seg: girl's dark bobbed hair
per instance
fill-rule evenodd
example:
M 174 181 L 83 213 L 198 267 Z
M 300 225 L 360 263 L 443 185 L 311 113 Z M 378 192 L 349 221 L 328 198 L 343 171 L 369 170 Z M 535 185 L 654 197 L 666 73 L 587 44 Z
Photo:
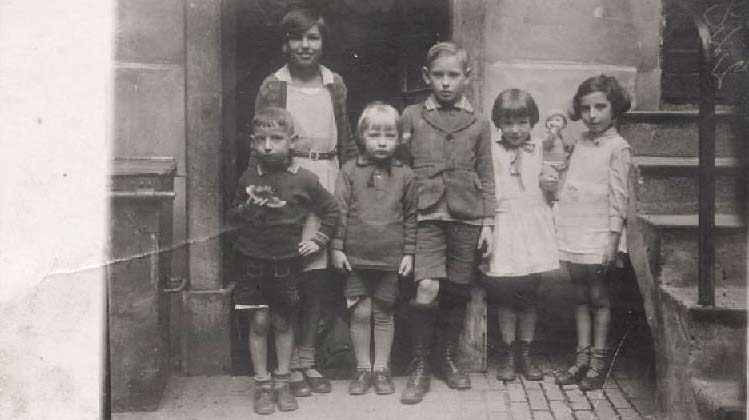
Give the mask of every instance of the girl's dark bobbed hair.
M 310 28 L 315 25 L 318 25 L 324 41 L 328 38 L 328 29 L 324 19 L 318 12 L 310 8 L 294 8 L 284 15 L 280 23 L 280 29 L 286 40 L 293 37 L 298 37 L 305 33 Z
M 501 119 L 513 117 L 529 117 L 532 128 L 539 120 L 539 111 L 535 101 L 529 93 L 520 89 L 513 88 L 502 91 L 495 99 L 491 114 L 491 118 L 497 128 L 499 127 Z
M 631 106 L 631 98 L 629 94 L 621 85 L 615 77 L 602 74 L 587 79 L 580 84 L 573 98 L 572 105 L 572 109 L 569 114 L 570 120 L 577 121 L 581 119 L 580 104 L 582 97 L 595 92 L 600 92 L 604 93 L 612 106 L 612 118 L 617 119 L 629 110 Z

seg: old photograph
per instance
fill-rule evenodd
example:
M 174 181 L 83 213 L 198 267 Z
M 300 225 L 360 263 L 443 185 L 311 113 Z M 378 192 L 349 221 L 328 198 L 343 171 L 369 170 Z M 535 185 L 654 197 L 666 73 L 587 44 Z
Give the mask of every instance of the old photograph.
M 0 303 L 0 375 L 0 418 L 90 418 L 152 420 L 274 418 L 315 419 L 702 420 L 747 418 L 747 159 L 749 132 L 749 0 L 118 0 L 104 3 L 76 0 L 67 8 L 0 2 L 0 47 L 0 99 L 11 110 L 0 134 L 6 153 L 0 257 L 8 290 Z

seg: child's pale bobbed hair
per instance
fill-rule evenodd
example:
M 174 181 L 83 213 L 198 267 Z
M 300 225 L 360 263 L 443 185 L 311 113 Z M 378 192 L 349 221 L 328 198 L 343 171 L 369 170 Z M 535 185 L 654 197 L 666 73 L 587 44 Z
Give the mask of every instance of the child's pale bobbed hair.
M 578 89 L 573 98 L 571 112 L 569 116 L 572 121 L 577 121 L 581 119 L 581 115 L 580 104 L 582 97 L 595 92 L 599 92 L 603 93 L 611 104 L 612 112 L 612 119 L 616 120 L 629 110 L 631 106 L 631 101 L 629 93 L 624 89 L 615 77 L 602 74 L 601 75 L 588 78 L 579 85 Z
M 396 109 L 392 106 L 380 101 L 374 101 L 366 106 L 359 117 L 357 127 L 357 146 L 363 151 L 365 147 L 364 142 L 364 133 L 371 125 L 374 118 L 380 116 L 386 117 L 393 122 L 400 136 L 402 132 L 400 115 Z
M 432 46 L 429 50 L 426 57 L 426 65 L 427 69 L 430 69 L 434 61 L 438 58 L 445 55 L 455 56 L 462 64 L 463 69 L 466 73 L 469 69 L 469 55 L 461 46 L 454 42 L 450 41 L 443 42 L 440 42 Z
M 295 132 L 294 124 L 292 115 L 286 109 L 277 107 L 263 107 L 256 111 L 251 123 L 252 132 L 254 133 L 257 128 L 273 129 L 278 128 L 283 129 L 289 136 L 293 136 Z
M 497 128 L 500 126 L 500 121 L 504 119 L 515 117 L 521 118 L 524 117 L 530 118 L 531 128 L 539 121 L 539 111 L 534 99 L 528 92 L 520 89 L 513 88 L 502 91 L 496 98 L 492 109 L 491 118 Z
M 294 8 L 284 15 L 280 23 L 280 29 L 285 37 L 284 40 L 286 43 L 290 39 L 298 38 L 314 25 L 318 26 L 323 37 L 323 41 L 327 41 L 328 29 L 324 19 L 318 12 L 310 8 Z

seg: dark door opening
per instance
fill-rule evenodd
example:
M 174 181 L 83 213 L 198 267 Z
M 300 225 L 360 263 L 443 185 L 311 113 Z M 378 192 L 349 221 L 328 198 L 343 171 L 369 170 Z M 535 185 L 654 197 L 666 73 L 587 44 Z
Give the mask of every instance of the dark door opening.
M 304 0 L 300 1 L 250 0 L 233 2 L 231 8 L 232 30 L 228 34 L 233 37 L 224 43 L 234 50 L 227 53 L 233 59 L 224 65 L 234 65 L 230 72 L 236 81 L 234 88 L 225 90 L 224 102 L 231 101 L 235 124 L 231 131 L 236 133 L 234 141 L 230 139 L 224 164 L 231 169 L 224 171 L 224 185 L 235 186 L 238 177 L 246 167 L 249 156 L 247 125 L 254 112 L 255 97 L 263 79 L 284 64 L 281 48 L 282 38 L 277 26 L 285 13 L 296 5 L 317 8 L 325 18 L 331 35 L 325 42 L 322 63 L 342 76 L 348 89 L 348 113 L 353 128 L 365 104 L 375 100 L 381 100 L 401 110 L 407 105 L 423 100 L 429 92 L 421 79 L 421 70 L 428 47 L 437 41 L 450 39 L 450 0 Z M 246 311 L 235 311 L 233 325 L 233 374 L 248 374 L 250 370 L 247 330 L 248 323 Z M 396 342 L 392 348 L 394 370 L 403 365 L 408 354 L 407 336 L 396 330 Z M 226 283 L 231 282 L 232 270 L 231 258 L 227 257 L 225 272 Z M 232 187 L 226 187 L 224 203 L 230 202 Z M 230 255 L 231 249 L 226 241 L 224 255 Z M 231 124 L 231 118 L 224 120 Z

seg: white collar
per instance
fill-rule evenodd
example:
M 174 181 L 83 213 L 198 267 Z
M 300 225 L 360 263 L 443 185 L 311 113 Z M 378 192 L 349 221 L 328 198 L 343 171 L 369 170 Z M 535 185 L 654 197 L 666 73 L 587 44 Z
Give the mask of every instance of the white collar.
M 296 161 L 292 158 L 290 158 L 290 163 L 285 170 L 289 173 L 294 174 L 298 172 L 300 167 Z M 264 176 L 265 174 L 260 164 L 257 164 L 256 168 L 259 176 Z
M 465 112 L 473 113 L 474 111 L 472 106 L 464 94 L 459 101 L 453 107 L 460 109 L 467 111 Z M 425 108 L 429 111 L 444 107 L 434 98 L 434 95 L 430 95 L 425 102 Z
M 322 77 L 322 81 L 323 85 L 328 85 L 334 83 L 334 73 L 329 69 L 323 65 L 319 65 L 319 70 Z M 292 82 L 292 78 L 289 70 L 288 65 L 285 65 L 275 72 L 274 75 L 278 80 L 288 83 Z

